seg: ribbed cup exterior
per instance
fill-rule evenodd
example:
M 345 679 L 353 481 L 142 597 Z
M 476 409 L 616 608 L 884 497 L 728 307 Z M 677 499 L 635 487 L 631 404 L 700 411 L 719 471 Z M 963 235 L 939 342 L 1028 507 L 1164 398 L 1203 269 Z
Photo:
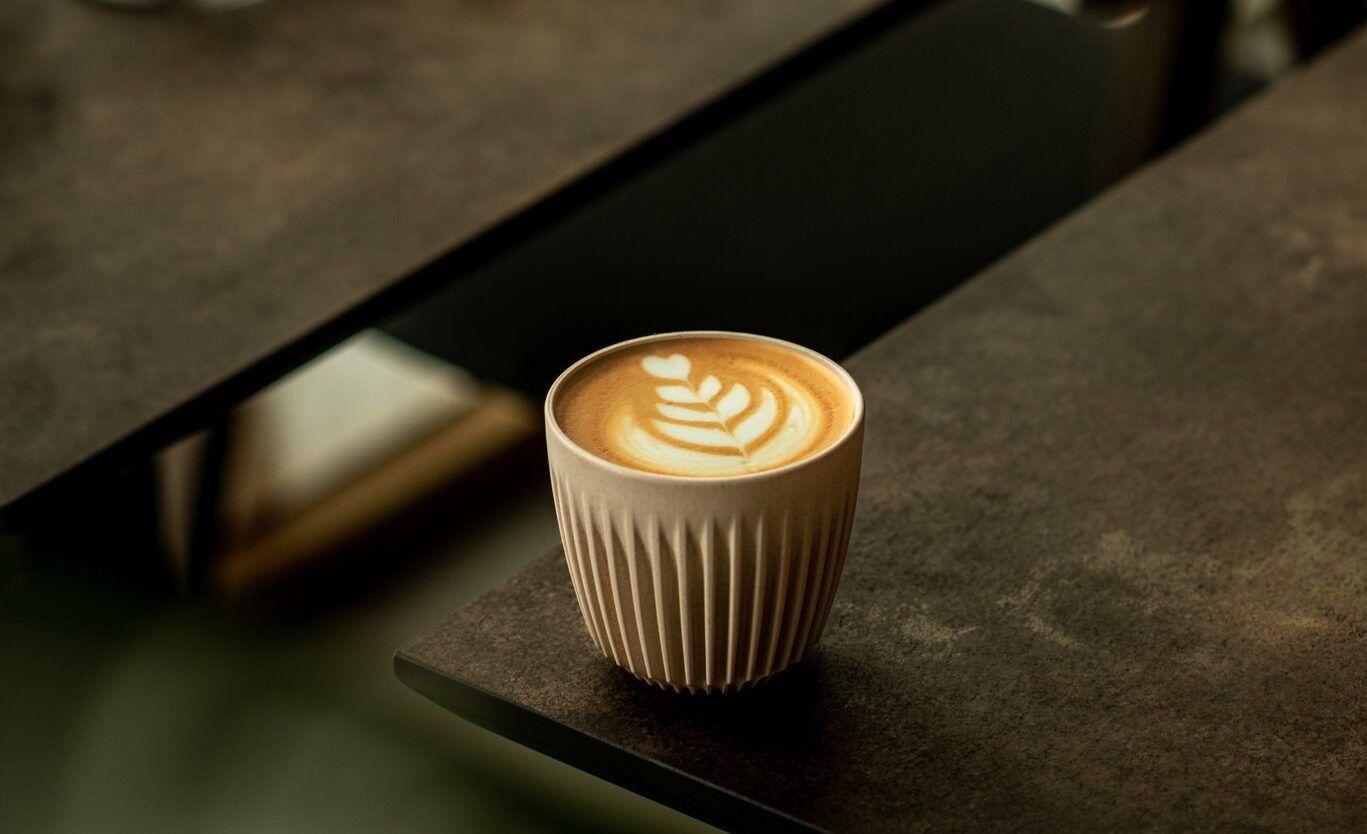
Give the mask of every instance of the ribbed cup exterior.
M 789 467 L 736 478 L 671 478 L 626 469 L 605 462 L 572 445 L 555 427 L 548 397 L 548 450 L 555 503 L 568 570 L 590 638 L 606 657 L 644 681 L 690 693 L 735 691 L 758 683 L 800 660 L 821 636 L 839 582 L 855 509 L 863 438 L 862 408 L 857 409 L 852 429 L 829 449 Z

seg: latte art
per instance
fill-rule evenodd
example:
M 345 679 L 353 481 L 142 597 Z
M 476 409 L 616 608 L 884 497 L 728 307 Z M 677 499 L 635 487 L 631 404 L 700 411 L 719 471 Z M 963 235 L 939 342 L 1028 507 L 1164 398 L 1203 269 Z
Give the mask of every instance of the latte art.
M 629 410 L 622 415 L 616 439 L 622 451 L 644 466 L 671 472 L 683 471 L 703 475 L 728 474 L 770 468 L 797 457 L 810 446 L 821 428 L 820 406 L 813 394 L 775 369 L 747 364 L 745 377 L 726 386 L 716 375 L 707 375 L 695 384 L 690 374 L 691 362 L 684 354 L 674 353 L 667 357 L 649 355 L 640 360 L 643 371 L 653 377 L 677 383 L 655 386 L 659 416 L 643 421 Z
M 759 472 L 788 464 L 826 448 L 849 425 L 851 408 L 842 382 L 811 358 L 771 343 L 741 339 L 700 337 L 648 343 L 603 357 L 569 380 L 555 407 L 556 418 L 570 439 L 598 456 L 640 470 L 699 477 L 716 477 Z

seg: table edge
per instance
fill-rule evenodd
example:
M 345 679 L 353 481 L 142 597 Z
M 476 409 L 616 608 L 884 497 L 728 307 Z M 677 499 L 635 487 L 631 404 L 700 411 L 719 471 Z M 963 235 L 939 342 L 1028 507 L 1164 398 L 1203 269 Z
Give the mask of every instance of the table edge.
M 394 655 L 394 674 L 403 684 L 449 711 L 493 733 L 703 821 L 727 830 L 790 832 L 797 834 L 828 834 L 823 829 L 653 759 L 630 752 L 610 742 L 557 721 L 541 713 L 508 700 L 457 675 L 441 671 L 401 648 Z
M 208 425 L 212 416 L 240 402 L 350 336 L 443 285 L 458 279 L 608 192 L 879 37 L 904 18 L 929 9 L 947 0 L 880 0 L 867 9 L 849 15 L 826 30 L 789 46 L 779 57 L 736 79 L 704 103 L 687 105 L 651 129 L 606 152 L 606 156 L 551 184 L 520 206 L 490 220 L 486 226 L 442 249 L 365 297 L 351 303 L 303 333 L 229 372 L 164 412 L 67 464 L 45 479 L 0 498 L 0 534 L 22 533 L 51 511 L 119 470 Z

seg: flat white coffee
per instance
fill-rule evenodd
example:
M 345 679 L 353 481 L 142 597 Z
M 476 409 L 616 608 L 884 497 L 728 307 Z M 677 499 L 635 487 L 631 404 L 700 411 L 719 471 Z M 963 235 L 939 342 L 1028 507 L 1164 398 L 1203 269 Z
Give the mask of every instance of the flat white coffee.
M 846 430 L 854 416 L 851 395 L 845 383 L 828 368 L 806 355 L 770 342 L 721 336 L 666 338 L 610 352 L 580 368 L 564 382 L 551 408 L 557 423 L 571 441 L 602 459 L 644 471 L 691 477 L 724 477 L 764 471 L 802 460 L 833 444 Z

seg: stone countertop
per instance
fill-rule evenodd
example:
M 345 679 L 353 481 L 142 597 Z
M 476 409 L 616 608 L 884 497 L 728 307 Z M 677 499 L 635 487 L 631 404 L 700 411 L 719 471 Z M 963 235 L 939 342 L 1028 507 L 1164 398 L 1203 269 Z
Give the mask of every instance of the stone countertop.
M 275 0 L 227 15 L 130 14 L 72 0 L 17 0 L 0 9 L 0 433 L 0 517 L 20 516 L 14 504 L 126 444 L 145 454 L 194 425 L 188 411 L 221 409 L 372 320 L 355 312 L 439 256 L 474 240 L 543 198 L 878 4 L 873 0 L 706 0 L 684 3 L 582 0 L 561 3 L 328 0 Z
M 598 655 L 588 640 L 560 554 L 553 553 L 399 650 L 395 669 L 406 683 L 471 720 L 703 818 L 736 830 L 1205 830 L 1362 831 L 1367 825 L 1367 35 L 1361 35 L 1122 184 L 857 355 L 847 365 L 866 393 L 868 422 L 862 491 L 845 573 L 825 635 L 810 659 L 753 692 L 721 697 L 682 697 L 638 684 Z

